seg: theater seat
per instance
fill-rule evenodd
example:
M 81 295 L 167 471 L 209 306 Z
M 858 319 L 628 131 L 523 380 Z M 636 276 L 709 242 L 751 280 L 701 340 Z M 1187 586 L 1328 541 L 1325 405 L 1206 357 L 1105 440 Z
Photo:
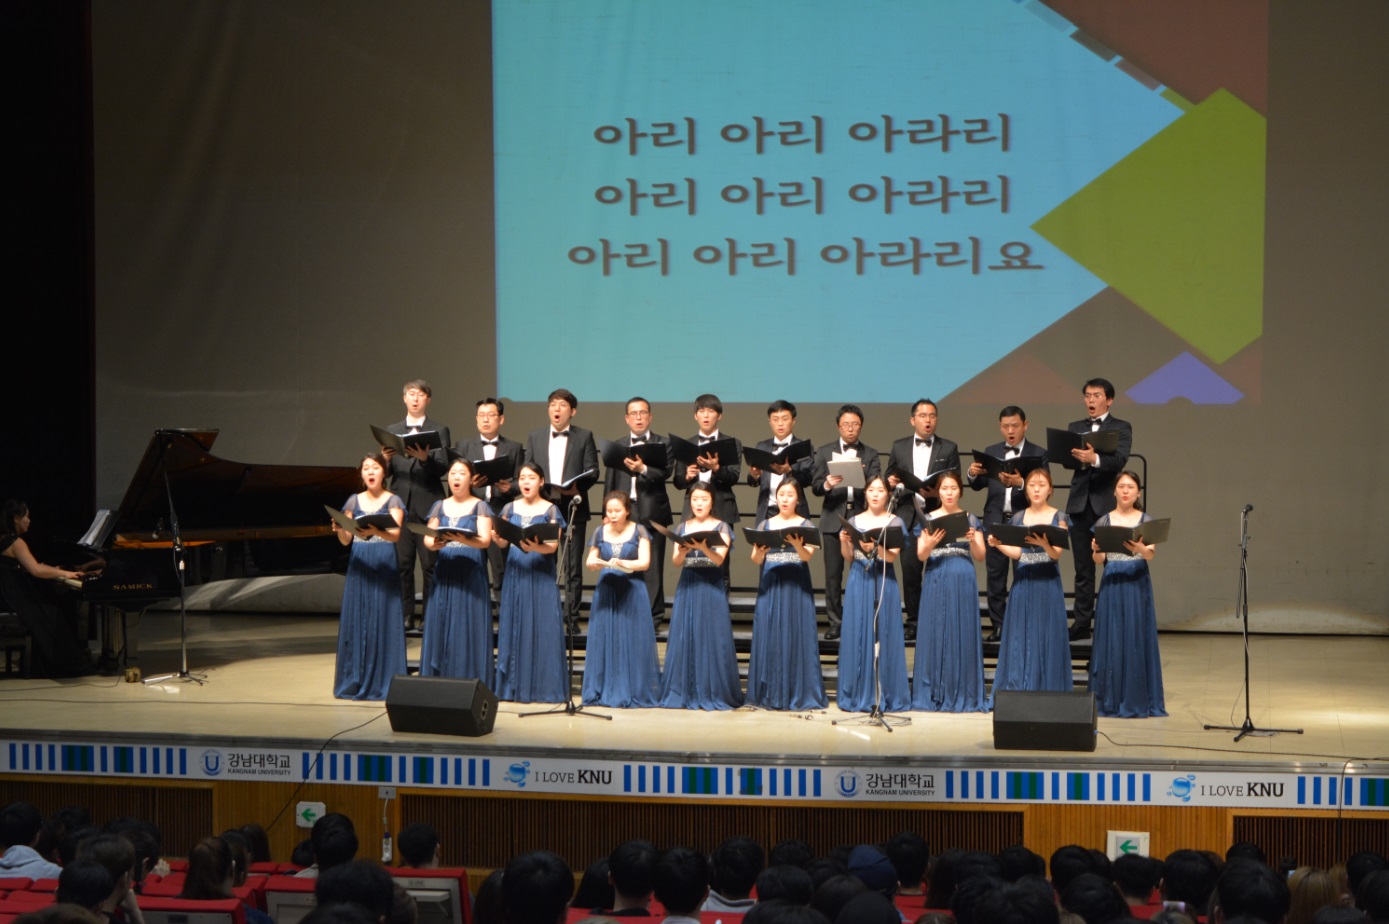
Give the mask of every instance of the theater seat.
M 153 896 L 141 898 L 138 903 L 147 924 L 245 924 L 245 908 L 241 901 L 236 899 L 206 900 L 191 900 Z

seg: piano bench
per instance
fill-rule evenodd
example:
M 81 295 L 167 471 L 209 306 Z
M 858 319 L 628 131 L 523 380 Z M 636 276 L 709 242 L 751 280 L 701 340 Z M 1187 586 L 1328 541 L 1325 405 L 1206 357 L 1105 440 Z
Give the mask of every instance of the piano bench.
M 0 611 L 0 649 L 4 655 L 4 677 L 16 672 L 23 678 L 29 678 L 32 659 L 32 637 L 27 628 L 15 613 L 7 611 Z

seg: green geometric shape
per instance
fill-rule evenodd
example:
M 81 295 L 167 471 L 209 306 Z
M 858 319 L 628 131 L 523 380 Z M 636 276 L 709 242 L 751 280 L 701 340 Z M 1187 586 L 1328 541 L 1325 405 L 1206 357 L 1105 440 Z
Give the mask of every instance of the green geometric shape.
M 1033 229 L 1218 364 L 1225 361 L 1262 334 L 1266 119 L 1223 89 L 1207 98 L 1033 225 Z

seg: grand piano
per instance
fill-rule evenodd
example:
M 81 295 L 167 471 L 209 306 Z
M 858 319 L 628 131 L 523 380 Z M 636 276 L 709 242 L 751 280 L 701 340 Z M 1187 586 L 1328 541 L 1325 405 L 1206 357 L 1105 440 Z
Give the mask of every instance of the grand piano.
M 101 510 L 78 545 L 94 558 L 88 565 L 94 575 L 83 582 L 82 595 L 89 603 L 118 611 L 119 619 L 104 619 L 103 649 L 128 670 L 137 659 L 136 622 L 127 619 L 156 603 L 181 597 L 173 546 L 175 516 L 184 553 L 186 584 L 200 583 L 204 578 L 322 572 L 344 568 L 346 551 L 334 536 L 323 505 L 337 507 L 361 486 L 357 468 L 343 466 L 262 465 L 225 460 L 210 451 L 220 431 L 213 429 L 156 429 L 116 511 Z M 214 548 L 222 553 L 214 564 L 208 552 Z

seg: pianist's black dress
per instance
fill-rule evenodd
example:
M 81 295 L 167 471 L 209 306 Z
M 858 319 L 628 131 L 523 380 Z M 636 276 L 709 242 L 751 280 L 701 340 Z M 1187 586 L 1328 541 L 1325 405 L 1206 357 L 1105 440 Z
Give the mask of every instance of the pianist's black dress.
M 93 665 L 90 653 L 79 637 L 77 630 L 77 609 L 75 595 L 60 594 L 58 587 L 45 587 L 25 571 L 18 560 L 6 554 L 18 537 L 9 533 L 0 538 L 0 608 L 14 611 L 32 636 L 33 663 L 30 667 L 32 675 L 55 678 L 78 676 L 92 672 Z

